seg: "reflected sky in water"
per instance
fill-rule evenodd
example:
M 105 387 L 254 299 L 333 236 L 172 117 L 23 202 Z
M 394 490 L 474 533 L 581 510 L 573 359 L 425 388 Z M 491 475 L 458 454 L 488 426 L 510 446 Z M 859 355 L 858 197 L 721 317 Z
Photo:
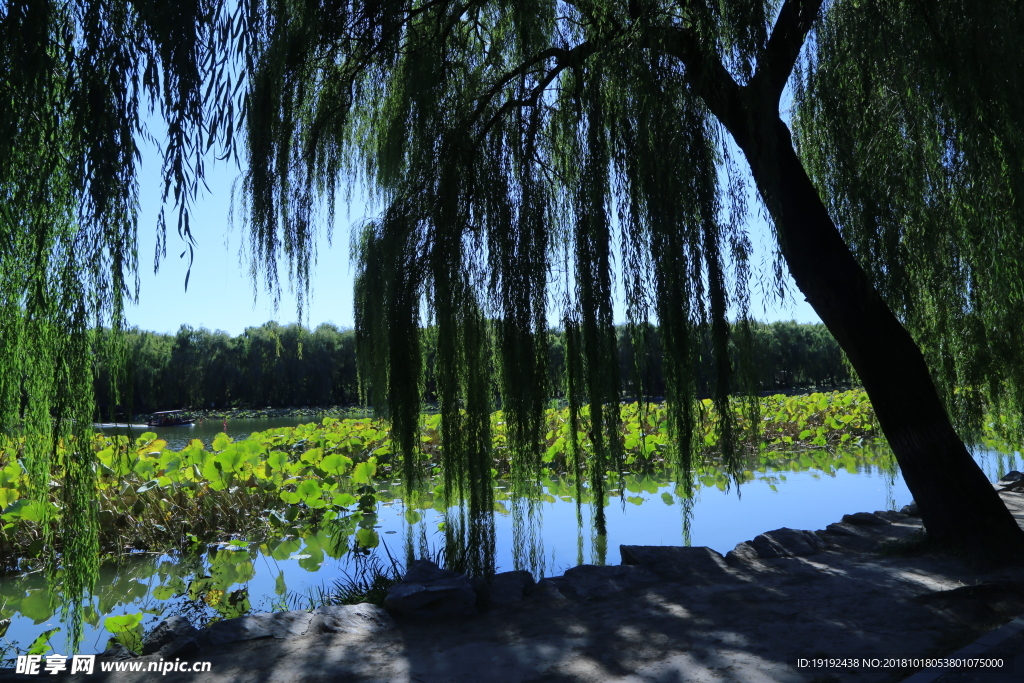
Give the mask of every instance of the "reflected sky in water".
M 234 616 L 247 610 L 260 611 L 304 607 L 305 598 L 354 570 L 348 555 L 335 559 L 322 551 L 339 540 L 323 529 L 319 538 L 306 542 L 296 538 L 270 543 L 261 550 L 255 543 L 238 549 L 220 549 L 184 562 L 179 557 L 140 553 L 117 566 L 105 566 L 96 602 L 99 628 L 86 627 L 83 652 L 102 651 L 109 635 L 102 627 L 103 616 L 148 612 L 142 624 L 148 629 L 171 614 L 182 613 L 189 617 Z M 605 509 L 608 534 L 604 544 L 590 532 L 593 506 L 582 505 L 582 528 L 568 486 L 546 491 L 548 501 L 513 500 L 505 483 L 496 492 L 498 512 L 494 515 L 494 556 L 497 571 L 528 569 L 538 577 L 556 575 L 579 563 L 620 563 L 619 545 L 682 545 L 686 543 L 685 507 L 670 480 L 630 477 L 622 498 L 612 497 Z M 850 472 L 838 464 L 830 475 L 820 470 L 754 473 L 757 479 L 727 493 L 712 486 L 696 490 L 689 520 L 689 543 L 708 546 L 723 554 L 760 533 L 781 527 L 818 530 L 852 512 L 898 509 L 912 500 L 900 475 L 867 465 Z M 62 625 L 48 608 L 41 573 L 0 579 L 0 617 L 12 617 L 5 640 L 25 648 L 43 631 Z M 403 560 L 408 546 L 436 553 L 445 543 L 438 526 L 446 518 L 434 509 L 422 510 L 420 522 L 410 526 L 400 498 L 379 505 L 377 530 L 391 555 Z M 1020 456 L 979 450 L 974 456 L 990 480 L 995 481 L 1011 469 L 1024 469 Z M 231 436 L 299 423 L 287 420 L 263 421 Z M 190 603 L 181 595 L 196 576 L 208 576 L 192 585 L 198 599 Z M 179 438 L 212 438 L 220 429 L 209 435 L 193 427 Z M 64 653 L 63 630 L 51 641 L 57 652 Z M 384 484 L 379 498 L 386 501 Z

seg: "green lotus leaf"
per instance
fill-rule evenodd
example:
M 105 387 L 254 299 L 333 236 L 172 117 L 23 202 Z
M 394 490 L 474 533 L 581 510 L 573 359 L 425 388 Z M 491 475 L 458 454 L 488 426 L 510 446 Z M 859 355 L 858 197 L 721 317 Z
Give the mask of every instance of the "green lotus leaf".
M 50 606 L 46 591 L 41 589 L 32 591 L 26 596 L 21 599 L 18 605 L 18 611 L 21 615 L 30 619 L 37 625 L 49 620 L 54 614 Z
M 279 450 L 276 450 L 271 452 L 267 460 L 267 464 L 272 468 L 276 470 L 283 470 L 289 461 L 288 455 L 284 452 Z
M 338 475 L 340 475 L 352 465 L 352 459 L 340 454 L 332 454 L 323 459 L 318 466 L 323 470 Z
M 165 585 L 163 586 L 159 586 L 152 591 L 152 598 L 159 600 L 168 600 L 175 596 L 176 592 L 175 589 L 170 586 Z
M 0 507 L 5 509 L 14 502 L 19 499 L 20 495 L 17 490 L 9 488 L 0 488 Z
M 368 548 L 376 548 L 379 544 L 379 537 L 376 531 L 372 529 L 360 528 L 356 533 L 356 539 L 361 546 Z
M 145 480 L 153 478 L 156 472 L 156 467 L 154 462 L 148 459 L 139 459 L 135 464 L 132 469 L 140 478 Z
M 351 493 L 341 493 L 334 496 L 332 503 L 333 505 L 341 507 L 348 507 L 356 503 L 356 499 Z
M 319 497 L 322 495 L 322 490 L 319 483 L 312 479 L 304 479 L 297 487 L 296 493 L 306 502 Z
M 319 448 L 312 448 L 303 453 L 300 459 L 304 462 L 315 465 L 323 459 L 323 451 Z
M 135 614 L 130 614 L 107 617 L 104 621 L 104 628 L 112 633 L 116 633 L 127 630 L 133 629 L 141 624 L 143 616 L 140 612 Z
M 240 471 L 246 462 L 246 454 L 238 448 L 228 448 L 215 456 L 214 461 L 221 464 L 223 471 L 228 472 Z
M 55 515 L 60 509 L 53 503 L 43 503 L 40 501 L 31 501 L 27 499 L 18 499 L 8 506 L 4 511 L 0 518 L 6 521 L 12 521 L 17 519 L 41 524 L 45 510 L 45 506 L 49 506 L 51 516 Z
M 48 653 L 53 649 L 50 644 L 49 639 L 56 633 L 61 631 L 61 627 L 55 627 L 40 634 L 29 647 L 27 653 L 29 655 L 42 655 Z
M 354 484 L 370 484 L 376 471 L 376 459 L 372 457 L 366 461 L 358 464 L 353 469 L 351 477 Z
M 270 554 L 273 559 L 281 561 L 286 560 L 301 548 L 301 542 L 297 539 L 289 538 L 276 542 L 271 542 L 270 545 L 271 550 Z
M 299 566 L 308 571 L 315 572 L 320 569 L 324 561 L 324 551 L 320 548 L 314 548 L 311 552 L 305 553 L 298 559 Z

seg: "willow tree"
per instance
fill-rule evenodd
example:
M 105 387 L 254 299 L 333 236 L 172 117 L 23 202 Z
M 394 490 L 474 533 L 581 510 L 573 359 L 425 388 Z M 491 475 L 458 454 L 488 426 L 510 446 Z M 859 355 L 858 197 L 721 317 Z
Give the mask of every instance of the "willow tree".
M 0 429 L 7 458 L 19 458 L 29 477 L 28 493 L 41 524 L 52 601 L 63 596 L 62 609 L 70 624 L 69 647 L 76 648 L 81 634 L 81 608 L 97 577 L 99 554 L 97 515 L 96 461 L 89 436 L 94 415 L 93 374 L 98 354 L 105 356 L 108 367 L 118 368 L 117 331 L 123 327 L 124 301 L 135 295 L 137 194 L 135 174 L 146 96 L 169 123 L 165 155 L 165 199 L 172 191 L 179 210 L 179 232 L 188 238 L 187 203 L 202 173 L 200 152 L 208 138 L 206 125 L 222 119 L 205 119 L 199 73 L 224 62 L 208 37 L 220 14 L 214 3 L 134 4 L 127 2 L 60 2 L 11 0 L 0 4 Z M 60 505 L 54 511 L 51 494 Z
M 711 330 L 724 461 L 739 466 L 728 396 L 751 387 L 726 354 L 730 335 L 744 336 L 748 269 L 740 168 L 745 162 L 773 223 L 782 261 L 859 372 L 932 537 L 990 555 L 1020 553 L 1022 534 L 971 458 L 948 416 L 970 437 L 982 396 L 1018 421 L 1021 410 L 1019 245 L 1013 242 L 1020 178 L 1020 7 L 1009 1 L 926 3 L 837 0 L 822 12 L 817 0 L 701 2 L 380 1 L 342 2 L 153 3 L 22 0 L 0 5 L 0 425 L 8 436 L 22 436 L 35 498 L 46 497 L 52 470 L 63 471 L 66 508 L 57 527 L 46 525 L 49 549 L 62 542 L 70 597 L 88 588 L 95 575 L 94 471 L 89 449 L 58 450 L 58 444 L 80 444 L 90 417 L 91 325 L 118 325 L 135 267 L 135 140 L 146 95 L 168 124 L 164 157 L 165 193 L 179 205 L 178 232 L 190 239 L 187 204 L 203 177 L 203 152 L 217 142 L 233 157 L 238 115 L 246 114 L 247 196 L 254 260 L 273 287 L 281 254 L 301 283 L 309 276 L 318 198 L 363 181 L 387 207 L 358 237 L 357 319 L 363 376 L 390 417 L 410 479 L 415 479 L 423 313 L 436 325 L 437 371 L 448 488 L 488 511 L 492 387 L 500 392 L 518 479 L 536 474 L 546 385 L 547 319 L 552 305 L 565 321 L 571 419 L 588 430 L 591 486 L 598 490 L 620 455 L 611 299 L 614 265 L 626 286 L 628 315 L 636 322 L 657 316 L 680 466 L 692 466 L 695 358 L 703 329 Z M 805 59 L 797 93 L 799 155 L 778 104 L 802 51 Z M 244 57 L 244 81 L 229 56 Z
M 813 0 L 702 2 L 645 0 L 392 2 L 270 2 L 246 18 L 248 196 L 254 251 L 271 264 L 283 250 L 301 275 L 307 266 L 318 198 L 363 181 L 386 207 L 357 237 L 356 314 L 363 374 L 390 418 L 412 479 L 420 399 L 420 327 L 425 316 L 437 325 L 437 381 L 449 486 L 487 505 L 489 381 L 499 388 L 514 466 L 524 477 L 536 471 L 545 385 L 546 329 L 551 305 L 566 323 L 571 420 L 583 420 L 594 453 L 590 484 L 597 490 L 620 454 L 611 306 L 613 270 L 622 277 L 631 321 L 657 316 L 665 359 L 670 421 L 683 471 L 693 464 L 695 342 L 701 329 L 711 329 L 724 461 L 731 468 L 739 462 L 727 398 L 749 386 L 725 353 L 730 335 L 745 335 L 749 251 L 739 168 L 745 162 L 773 225 L 781 262 L 844 350 L 863 382 L 932 538 L 987 555 L 1020 555 L 1024 536 L 971 457 L 949 417 L 950 407 L 968 438 L 978 423 L 982 397 L 1019 418 L 1021 403 L 1021 247 L 1015 236 L 1021 175 L 1019 2 L 928 2 Z M 798 152 L 779 103 L 800 59 L 795 127 L 800 133 Z

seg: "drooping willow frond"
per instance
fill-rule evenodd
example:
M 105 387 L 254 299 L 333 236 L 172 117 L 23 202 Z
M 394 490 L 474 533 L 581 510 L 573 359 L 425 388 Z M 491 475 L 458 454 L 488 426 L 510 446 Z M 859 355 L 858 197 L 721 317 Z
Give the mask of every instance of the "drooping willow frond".
M 1020 237 L 1024 216 L 1024 141 L 1018 119 L 1024 107 L 1024 49 L 1019 35 L 1024 9 L 1017 1 L 909 3 L 878 0 L 864 3 L 835 3 L 820 26 L 814 48 L 801 66 L 794 123 L 802 157 L 843 234 L 889 304 L 919 342 L 959 433 L 967 440 L 978 441 L 985 405 L 1012 419 L 1004 426 L 1011 441 L 1019 444 L 1024 436 L 1024 339 L 1020 322 L 1024 309 L 1024 245 Z
M 69 627 L 68 647 L 74 651 L 82 635 L 82 604 L 97 578 L 99 557 L 96 480 L 97 468 L 90 438 L 95 412 L 92 384 L 96 361 L 105 362 L 115 383 L 121 359 L 118 331 L 124 326 L 124 299 L 136 296 L 137 135 L 143 135 L 142 113 L 146 98 L 161 111 L 169 125 L 164 160 L 166 200 L 172 193 L 179 210 L 178 233 L 188 242 L 191 238 L 187 207 L 202 176 L 201 149 L 220 135 L 204 126 L 200 68 L 216 69 L 221 53 L 207 40 L 216 18 L 227 20 L 216 2 L 173 3 L 71 2 L 29 0 L 0 3 L 0 432 L 20 445 L 9 452 L 28 470 L 30 497 L 41 513 L 51 599 L 60 598 Z M 48 504 L 53 485 L 58 485 L 59 512 Z M 162 212 L 157 243 L 165 242 Z M 214 117 L 222 123 L 231 116 L 226 110 Z M 218 94 L 207 102 L 222 102 L 229 95 Z M 57 588 L 58 561 L 62 572 Z
M 315 196 L 347 183 L 364 182 L 387 208 L 357 236 L 356 316 L 362 374 L 371 398 L 389 417 L 410 478 L 417 476 L 417 419 L 422 389 L 420 339 L 427 318 L 436 337 L 435 371 L 444 447 L 445 491 L 467 499 L 475 510 L 489 509 L 490 440 L 487 414 L 500 403 L 506 425 L 515 487 L 522 492 L 540 474 L 543 413 L 551 392 L 547 370 L 549 319 L 566 320 L 569 413 L 586 439 L 570 446 L 580 459 L 577 486 L 585 480 L 597 502 L 604 499 L 607 473 L 622 471 L 619 398 L 612 298 L 617 276 L 627 283 L 634 324 L 656 315 L 665 351 L 670 420 L 682 477 L 689 478 L 698 417 L 695 372 L 699 353 L 711 353 L 716 371 L 714 392 L 725 461 L 734 470 L 740 463 L 729 395 L 753 385 L 739 382 L 728 351 L 734 327 L 745 319 L 748 242 L 733 194 L 716 179 L 726 163 L 720 128 L 688 85 L 683 66 L 666 56 L 659 30 L 688 24 L 727 59 L 739 79 L 748 78 L 766 39 L 773 2 L 727 3 L 713 7 L 649 3 L 472 2 L 270 4 L 250 42 L 254 65 L 247 104 L 250 169 L 247 182 L 255 244 L 270 254 L 307 250 Z M 551 310 L 551 294 L 561 286 L 565 298 L 562 310 Z M 710 331 L 711 349 L 699 348 L 704 331 Z

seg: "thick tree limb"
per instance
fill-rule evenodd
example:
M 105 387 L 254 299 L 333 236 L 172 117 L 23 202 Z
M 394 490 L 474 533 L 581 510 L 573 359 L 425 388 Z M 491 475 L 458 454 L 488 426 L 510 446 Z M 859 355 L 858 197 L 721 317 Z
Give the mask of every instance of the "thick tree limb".
M 808 33 L 819 15 L 822 0 L 786 0 L 781 10 L 755 74 L 748 87 L 757 91 L 761 97 L 769 97 L 777 104 Z
M 865 387 L 905 479 L 918 504 L 930 539 L 968 551 L 981 561 L 1019 559 L 1024 552 L 1024 535 L 955 432 L 933 383 L 920 349 L 872 284 L 846 244 L 795 151 L 789 130 L 778 114 L 778 101 L 820 2 L 816 0 L 787 0 L 755 77 L 744 87 L 738 85 L 715 55 L 687 29 L 671 29 L 661 37 L 667 53 L 682 61 L 688 83 L 733 137 L 745 155 L 758 188 L 775 221 L 780 248 L 797 285 L 848 356 Z
M 678 59 L 684 65 L 684 76 L 696 95 L 701 97 L 712 113 L 727 129 L 746 128 L 749 108 L 745 100 L 744 89 L 739 86 L 724 66 L 717 54 L 707 54 L 707 50 L 692 32 L 684 28 L 654 29 L 655 36 L 664 46 L 666 53 Z
M 553 58 L 557 60 L 555 67 L 548 72 L 542 80 L 532 91 L 528 98 L 521 100 L 510 100 L 504 103 L 497 113 L 488 120 L 480 136 L 485 134 L 499 119 L 513 107 L 535 105 L 541 94 L 560 72 L 566 68 L 578 66 L 584 60 L 596 51 L 596 47 L 592 42 L 588 41 L 567 50 L 563 48 L 550 48 L 539 53 L 504 75 L 480 98 L 477 106 L 467 122 L 470 125 L 480 117 L 493 98 L 513 79 L 528 73 L 537 66 Z

